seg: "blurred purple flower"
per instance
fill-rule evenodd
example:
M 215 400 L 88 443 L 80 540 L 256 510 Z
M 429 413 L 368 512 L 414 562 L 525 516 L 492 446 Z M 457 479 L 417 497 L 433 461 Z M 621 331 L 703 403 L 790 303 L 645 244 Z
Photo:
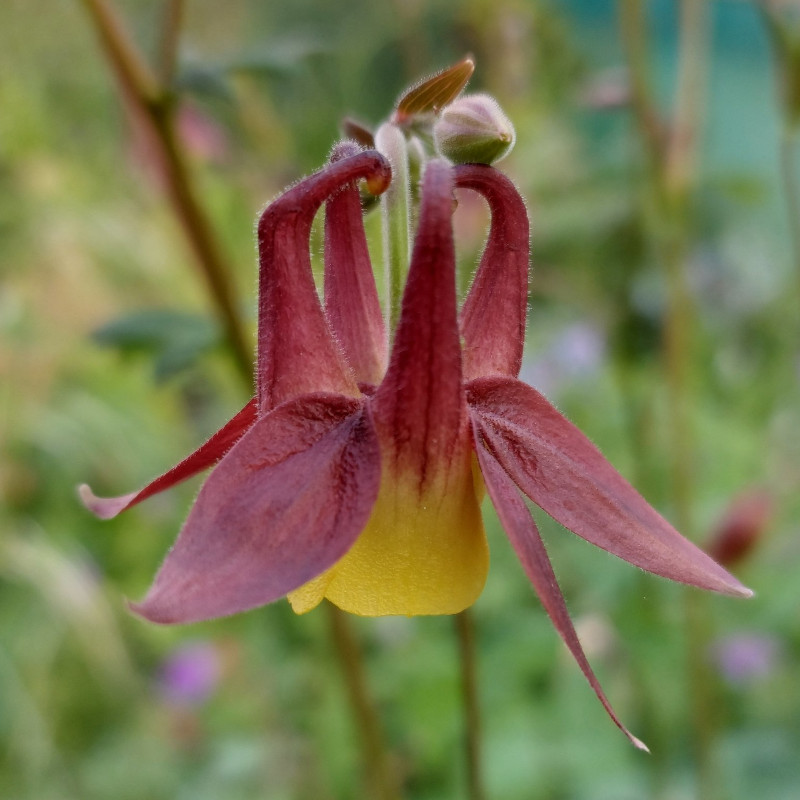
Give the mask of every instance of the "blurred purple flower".
M 158 681 L 160 693 L 171 703 L 184 706 L 199 705 L 208 700 L 215 690 L 221 674 L 221 663 L 219 651 L 213 643 L 205 641 L 196 641 L 178 646 L 167 658 L 162 666 Z
M 606 343 L 602 331 L 591 323 L 579 322 L 565 326 L 536 359 L 523 365 L 521 379 L 531 384 L 544 394 L 556 394 L 564 388 L 564 384 L 578 379 L 591 376 L 599 370 L 605 357 Z
M 718 640 L 712 647 L 712 658 L 717 668 L 725 680 L 732 684 L 746 684 L 767 676 L 774 670 L 780 653 L 779 641 L 775 636 L 759 633 L 739 633 Z

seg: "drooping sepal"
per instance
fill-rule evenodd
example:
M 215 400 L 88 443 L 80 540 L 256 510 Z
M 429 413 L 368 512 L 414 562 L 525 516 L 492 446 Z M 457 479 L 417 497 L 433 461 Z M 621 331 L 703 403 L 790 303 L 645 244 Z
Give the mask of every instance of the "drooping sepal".
M 350 549 L 370 516 L 380 484 L 380 454 L 374 428 L 360 401 L 336 395 L 312 394 L 293 399 L 260 418 L 208 477 L 180 534 L 143 602 L 131 606 L 141 616 L 158 623 L 185 623 L 229 615 L 274 601 L 328 569 Z
M 517 487 L 497 460 L 480 442 L 481 435 L 479 426 L 475 431 L 477 455 L 486 487 L 501 523 L 515 551 L 545 610 L 557 631 L 575 659 L 584 675 L 611 719 L 638 749 L 648 751 L 647 746 L 630 732 L 620 721 L 602 689 L 586 657 L 571 620 L 561 591 L 539 532 L 521 496 Z
M 474 380 L 466 386 L 474 423 L 483 444 L 528 497 L 562 525 L 593 544 L 645 570 L 676 581 L 735 596 L 748 597 L 753 593 L 697 547 L 678 533 L 614 468 L 585 435 L 564 417 L 536 390 L 514 379 L 495 377 Z

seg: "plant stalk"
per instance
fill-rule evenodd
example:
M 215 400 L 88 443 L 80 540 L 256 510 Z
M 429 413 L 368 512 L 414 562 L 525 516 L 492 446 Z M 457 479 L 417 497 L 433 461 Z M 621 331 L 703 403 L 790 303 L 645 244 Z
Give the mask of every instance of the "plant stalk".
M 392 341 L 400 314 L 402 296 L 410 261 L 411 193 L 408 154 L 404 133 L 393 123 L 384 123 L 377 131 L 375 137 L 376 148 L 389 160 L 392 171 L 391 186 L 380 196 L 385 277 L 386 310 L 390 342 Z
M 792 258 L 794 266 L 794 276 L 796 295 L 800 300 L 800 182 L 798 175 L 797 153 L 798 149 L 798 126 L 788 119 L 783 122 L 780 143 L 780 159 L 781 173 L 788 218 L 788 223 L 792 245 Z
M 650 201 L 653 211 L 651 235 L 666 278 L 667 298 L 662 345 L 663 362 L 668 395 L 668 422 L 670 430 L 670 473 L 676 527 L 688 538 L 694 538 L 693 504 L 694 500 L 692 467 L 694 443 L 690 412 L 692 352 L 695 318 L 686 269 L 690 246 L 690 203 L 697 176 L 696 164 L 708 60 L 709 12 L 707 0 L 681 0 L 679 7 L 679 48 L 674 111 L 663 129 L 645 70 L 647 65 L 647 38 L 645 8 L 641 0 L 620 0 L 620 21 L 631 74 L 634 113 L 647 158 Z M 687 665 L 691 694 L 691 710 L 698 797 L 711 800 L 717 795 L 718 780 L 714 749 L 718 725 L 713 713 L 713 684 L 705 656 L 712 626 L 708 606 L 697 592 L 688 589 L 685 598 L 685 616 L 689 656 Z
M 123 96 L 146 126 L 159 160 L 163 166 L 168 198 L 202 275 L 239 369 L 248 372 L 248 380 L 252 381 L 252 348 L 247 342 L 234 301 L 225 259 L 201 204 L 183 153 L 178 143 L 174 127 L 175 99 L 169 89 L 161 84 L 135 46 L 112 8 L 105 0 L 83 0 L 107 58 L 117 76 Z M 168 38 L 173 48 L 179 34 L 175 29 Z
M 172 85 L 175 73 L 180 34 L 185 12 L 185 0 L 168 0 L 165 10 L 160 48 L 159 76 L 161 85 L 168 88 Z
M 467 773 L 468 795 L 469 800 L 486 800 L 482 770 L 481 743 L 481 721 L 478 690 L 474 618 L 470 610 L 467 609 L 454 616 L 459 648 L 461 671 L 461 689 L 464 714 L 464 742 Z
M 332 639 L 343 671 L 351 708 L 357 721 L 366 762 L 368 780 L 370 787 L 369 797 L 373 797 L 377 800 L 400 800 L 400 794 L 389 761 L 377 712 L 368 690 L 362 658 L 354 633 L 345 613 L 331 603 L 326 602 Z

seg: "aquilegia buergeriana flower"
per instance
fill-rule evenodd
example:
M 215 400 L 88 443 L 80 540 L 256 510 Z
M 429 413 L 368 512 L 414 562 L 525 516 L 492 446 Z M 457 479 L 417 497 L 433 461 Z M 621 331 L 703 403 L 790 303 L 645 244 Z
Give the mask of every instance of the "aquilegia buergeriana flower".
M 620 724 L 590 668 L 573 627 L 543 543 L 524 500 L 524 495 L 577 535 L 643 569 L 680 582 L 733 595 L 748 596 L 750 591 L 671 527 L 609 464 L 600 452 L 537 391 L 517 379 L 522 360 L 528 292 L 529 228 L 525 206 L 511 182 L 491 166 L 453 165 L 438 157 L 424 165 L 416 235 L 396 331 L 387 332 L 369 259 L 356 181 L 364 179 L 375 194 L 387 189 L 391 169 L 381 153 L 344 142 L 328 166 L 297 184 L 265 209 L 258 226 L 260 269 L 256 397 L 193 455 L 136 493 L 102 500 L 82 486 L 83 502 L 100 517 L 112 516 L 216 463 L 145 599 L 132 607 L 141 616 L 159 623 L 184 623 L 236 613 L 288 596 L 296 612 L 307 612 L 325 598 L 347 611 L 363 615 L 456 614 L 476 601 L 488 571 L 488 550 L 479 506 L 485 490 L 547 613 L 613 720 L 637 746 L 644 746 Z M 452 214 L 454 187 L 475 190 L 488 201 L 492 226 L 475 278 L 461 311 L 457 308 Z M 326 202 L 324 307 L 319 301 L 311 270 L 309 240 L 314 214 Z

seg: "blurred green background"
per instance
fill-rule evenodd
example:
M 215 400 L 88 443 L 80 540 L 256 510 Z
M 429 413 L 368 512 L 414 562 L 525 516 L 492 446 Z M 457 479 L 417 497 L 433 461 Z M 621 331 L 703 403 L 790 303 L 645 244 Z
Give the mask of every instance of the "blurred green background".
M 364 798 L 358 741 L 322 612 L 296 618 L 284 602 L 228 620 L 174 629 L 151 626 L 127 614 L 124 599 L 141 597 L 186 514 L 199 482 L 177 488 L 108 523 L 95 520 L 76 501 L 75 486 L 85 480 L 105 495 L 130 491 L 190 451 L 238 408 L 244 397 L 191 256 L 164 196 L 158 163 L 120 96 L 81 2 L 9 0 L 0 6 L 0 797 L 16 800 Z M 691 443 L 692 538 L 706 544 L 739 492 L 768 490 L 773 510 L 759 543 L 734 570 L 758 595 L 749 602 L 702 596 L 642 573 L 578 540 L 537 514 L 586 651 L 622 719 L 651 746 L 651 757 L 634 751 L 610 723 L 544 615 L 487 504 L 493 563 L 487 587 L 476 608 L 488 796 L 505 800 L 699 800 L 698 771 L 708 769 L 717 798 L 800 798 L 800 523 L 800 279 L 785 199 L 792 158 L 778 164 L 784 119 L 779 86 L 781 66 L 755 2 L 712 1 L 704 126 L 685 230 L 691 353 L 685 354 Z M 674 513 L 669 464 L 672 437 L 662 347 L 668 289 L 655 247 L 642 142 L 631 112 L 617 5 L 603 0 L 530 0 L 291 2 L 188 0 L 175 80 L 182 101 L 177 127 L 205 208 L 221 241 L 250 332 L 256 311 L 254 224 L 258 211 L 286 185 L 324 163 L 345 113 L 372 125 L 386 116 L 403 86 L 472 52 L 478 64 L 471 88 L 493 92 L 517 126 L 517 148 L 502 166 L 527 198 L 533 229 L 533 273 L 525 379 L 544 391 L 669 518 Z M 354 620 L 405 798 L 464 798 L 457 646 L 448 618 Z M 676 87 L 676 3 L 651 2 L 647 59 L 653 98 L 667 114 Z M 116 4 L 146 54 L 156 53 L 164 4 L 130 0 Z M 465 275 L 481 247 L 483 211 L 465 200 L 455 217 Z M 709 757 L 698 757 L 701 736 L 710 736 Z

